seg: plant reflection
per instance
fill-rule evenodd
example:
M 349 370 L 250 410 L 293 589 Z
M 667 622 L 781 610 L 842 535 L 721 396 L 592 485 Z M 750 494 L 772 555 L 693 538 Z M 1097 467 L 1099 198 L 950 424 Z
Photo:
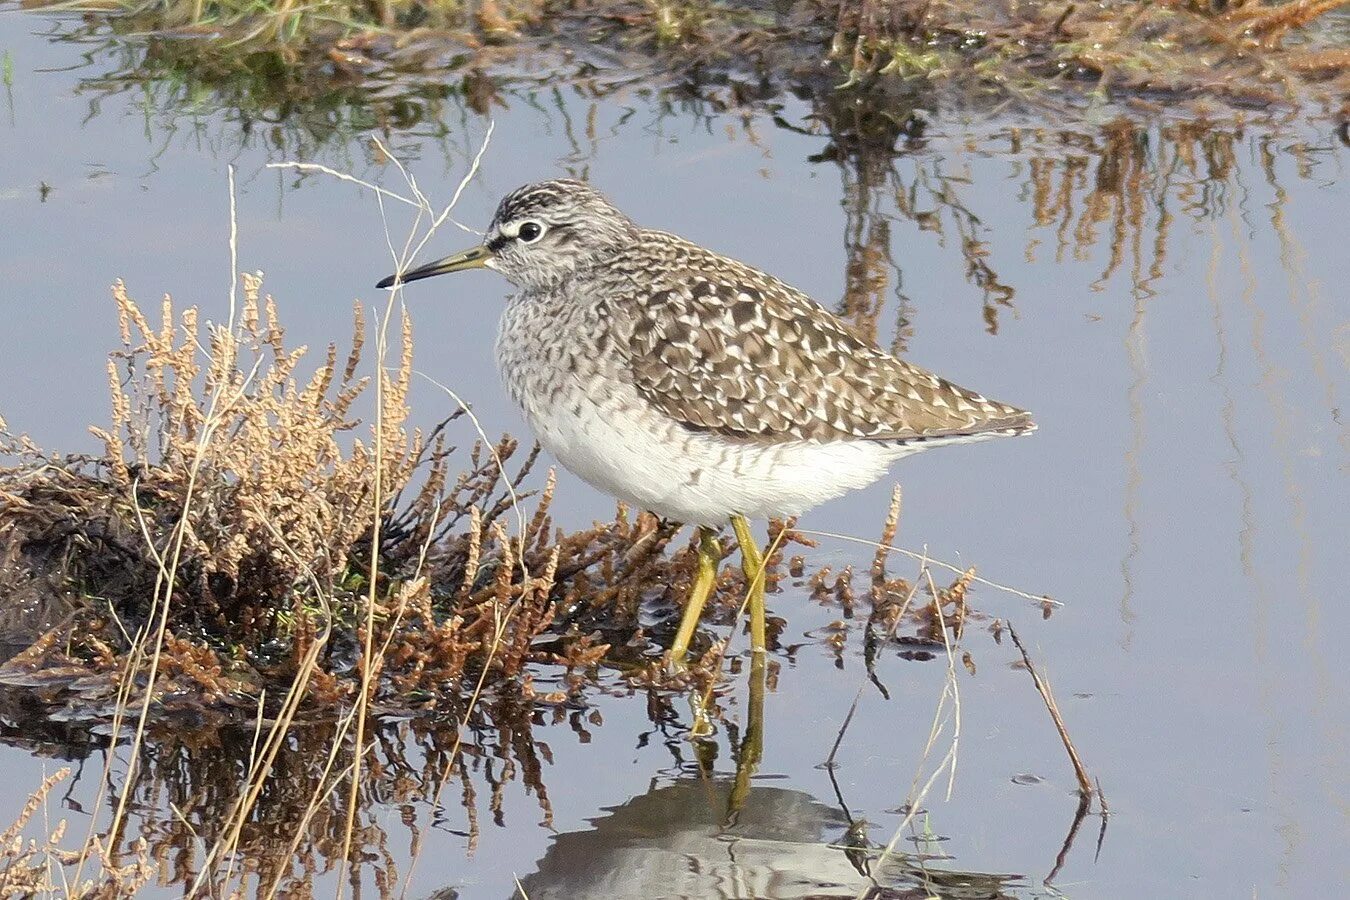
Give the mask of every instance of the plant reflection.
M 1282 198 L 1270 135 L 1248 135 L 1240 125 L 1200 120 L 1151 124 L 1121 116 L 1095 129 L 1000 127 L 961 136 L 959 144 L 936 129 L 923 109 L 870 104 L 866 95 L 838 94 L 814 99 L 808 127 L 776 117 L 779 126 L 828 141 L 812 161 L 833 163 L 840 169 L 845 220 L 845 290 L 836 310 L 859 330 L 901 352 L 911 338 L 919 310 L 939 298 L 913 296 L 905 289 L 901 254 L 910 241 L 907 230 L 931 236 L 943 254 L 955 250 L 964 278 L 978 293 L 986 331 L 997 335 L 1003 313 L 1015 312 L 1016 285 L 997 270 L 994 251 L 1012 249 L 996 245 L 983 218 L 1007 213 L 995 188 L 1011 174 L 1011 198 L 1031 214 L 1021 256 L 1035 264 L 1048 231 L 1055 263 L 1094 260 L 1100 247 L 1106 256 L 1093 287 L 1097 291 L 1122 271 L 1127 274 L 1130 290 L 1141 304 L 1154 295 L 1164 271 L 1176 219 L 1211 220 L 1241 198 L 1239 155 L 1247 152 L 1261 160 L 1262 172 Z M 1317 179 L 1320 151 L 1297 137 L 1288 146 L 1298 179 Z M 895 296 L 897 320 L 893 329 L 880 327 L 889 291 Z M 1006 173 L 988 171 L 987 159 L 1006 160 Z
M 465 740 L 456 741 L 458 719 L 386 721 L 375 725 L 363 777 L 353 842 L 362 848 L 350 877 L 370 883 L 382 897 L 398 894 L 402 840 L 394 841 L 389 824 L 391 809 L 415 848 L 430 828 L 458 835 L 470 852 L 476 847 L 485 814 L 498 826 L 505 825 L 504 796 L 512 782 L 534 797 L 547 827 L 553 812 L 543 774 L 552 752 L 536 731 L 547 726 L 566 727 L 581 740 L 602 721 L 597 711 L 534 706 L 515 698 L 485 699 L 471 713 Z M 226 837 L 221 831 L 245 788 L 255 746 L 252 728 L 234 726 L 210 728 L 196 721 L 189 727 L 157 730 L 144 744 L 142 767 L 132 790 L 133 823 L 126 830 L 128 851 L 134 838 L 146 838 L 162 884 L 190 885 L 198 880 L 204 851 Z M 205 875 L 204 884 L 227 884 L 229 866 L 261 885 L 277 887 L 284 894 L 312 894 L 316 878 L 336 870 L 343 845 L 347 794 L 336 789 L 349 770 L 353 754 L 349 740 L 343 743 L 331 766 L 328 761 L 337 727 L 333 721 L 307 721 L 293 726 L 286 750 L 279 754 L 239 839 L 237 855 Z M 69 726 L 35 713 L 23 695 L 4 692 L 0 740 L 40 754 L 81 761 L 79 776 L 67 791 L 65 804 L 76 812 L 87 812 L 75 797 L 89 797 L 100 767 L 85 764 L 103 753 L 106 729 Z

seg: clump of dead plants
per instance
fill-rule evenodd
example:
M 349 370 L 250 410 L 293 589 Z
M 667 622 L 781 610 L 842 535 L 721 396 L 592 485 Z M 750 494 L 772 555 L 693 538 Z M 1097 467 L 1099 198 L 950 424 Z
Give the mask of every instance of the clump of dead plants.
M 408 318 L 391 323 L 397 337 L 368 431 L 356 421 L 355 406 L 372 391 L 360 368 L 370 323 L 358 307 L 352 345 L 344 356 L 331 345 L 315 370 L 302 376 L 306 348 L 287 348 L 275 304 L 255 276 L 245 276 L 236 327 L 207 326 L 192 307 L 178 312 L 166 297 L 156 324 L 118 282 L 113 291 L 124 341 L 108 362 L 113 422 L 95 432 L 106 448 L 101 456 L 53 456 L 6 431 L 6 450 L 14 463 L 0 469 L 0 597 L 5 599 L 1 639 L 22 649 L 0 670 L 0 681 L 90 710 L 113 709 L 144 685 L 152 665 L 155 712 L 195 714 L 203 707 L 255 710 L 264 691 L 301 684 L 306 704 L 329 707 L 350 705 L 363 678 L 377 707 L 429 708 L 476 685 L 510 685 L 530 693 L 526 663 L 548 664 L 570 677 L 558 690 L 577 691 L 612 644 L 623 645 L 635 666 L 654 653 L 638 624 L 638 606 L 686 585 L 693 558 L 683 549 L 664 553 L 675 529 L 645 515 L 566 534 L 552 528 L 552 474 L 536 494 L 524 490 L 538 452 L 522 453 L 515 440 L 484 441 L 458 412 L 426 434 L 409 427 L 407 397 L 412 374 L 412 334 Z M 449 444 L 451 433 L 474 442 L 460 453 Z M 140 673 L 128 688 L 116 678 L 129 668 Z M 156 635 L 157 650 L 145 649 L 145 636 Z

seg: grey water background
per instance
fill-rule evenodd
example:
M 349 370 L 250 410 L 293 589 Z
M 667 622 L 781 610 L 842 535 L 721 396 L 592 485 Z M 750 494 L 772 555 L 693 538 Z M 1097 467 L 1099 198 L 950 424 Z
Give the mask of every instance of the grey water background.
M 1344 661 L 1350 614 L 1345 595 L 1350 529 L 1345 410 L 1350 343 L 1345 245 L 1346 153 L 1327 126 L 1250 127 L 1234 137 L 1236 169 L 1202 178 L 1175 165 L 1141 218 L 1168 222 L 1160 259 L 1147 228 L 1112 273 L 1110 241 L 1075 241 L 1080 226 L 1109 231 L 1113 220 L 1037 223 L 1028 206 L 1035 166 L 1061 161 L 1091 184 L 1096 158 L 1055 135 L 1067 123 L 940 116 L 921 142 L 885 164 L 891 173 L 859 202 L 859 172 L 819 155 L 830 138 L 786 129 L 757 112 L 694 110 L 637 87 L 596 100 L 564 83 L 492 109 L 493 141 L 456 217 L 482 228 L 500 195 L 524 181 L 567 173 L 589 177 L 639 222 L 677 232 L 774 273 L 832 305 L 843 293 L 849 228 L 884 226 L 884 244 L 903 280 L 877 317 L 882 341 L 891 341 L 902 315 L 907 357 L 963 384 L 1034 410 L 1042 430 L 1031 438 L 925 453 L 899 464 L 891 478 L 809 514 L 802 527 L 874 538 L 895 482 L 905 491 L 899 543 L 1065 604 L 1047 619 L 1027 600 L 980 587 L 973 605 L 1015 624 L 1048 674 L 1083 759 L 1105 788 L 1113 814 L 1098 858 L 1092 817 L 1054 881 L 1067 896 L 1338 896 L 1350 887 L 1350 711 Z M 0 415 L 48 448 L 94 450 L 85 426 L 107 420 L 105 354 L 118 343 L 108 284 L 119 276 L 146 306 L 165 293 L 223 319 L 228 285 L 226 166 L 237 169 L 240 269 L 264 271 L 294 345 L 349 340 L 352 301 L 384 302 L 372 283 L 391 269 L 379 210 L 370 194 L 331 179 L 263 168 L 296 153 L 210 106 L 158 108 L 150 91 L 90 87 L 99 65 L 44 37 L 45 18 L 0 11 L 0 50 L 12 56 L 15 80 L 0 109 Z M 839 754 L 838 795 L 820 767 L 863 677 L 858 639 L 837 659 L 817 636 L 839 614 L 792 588 L 770 598 L 801 651 L 786 659 L 766 707 L 765 754 L 744 817 L 768 830 L 736 843 L 717 830 L 725 785 L 697 782 L 677 739 L 654 739 L 641 697 L 596 697 L 604 722 L 583 737 L 562 726 L 535 730 L 549 746 L 550 828 L 519 782 L 507 786 L 499 824 L 489 815 L 471 852 L 453 809 L 431 812 L 408 896 L 506 897 L 520 878 L 530 896 L 818 896 L 862 883 L 834 842 L 851 818 L 868 820 L 873 841 L 890 839 L 923 749 L 946 667 L 885 652 L 877 668 L 892 697 L 867 689 Z M 971 629 L 966 638 L 979 672 L 961 675 L 961 735 L 955 791 L 926 798 L 925 833 L 900 845 L 951 855 L 931 868 L 1023 875 L 1004 888 L 1014 895 L 1042 894 L 1077 807 L 1072 771 L 1014 650 Z M 490 346 L 506 285 L 488 272 L 409 287 L 419 369 L 469 399 L 488 432 L 525 433 L 495 377 Z M 486 118 L 451 107 L 443 135 L 426 126 L 386 137 L 434 200 L 447 198 L 487 130 Z M 955 223 L 905 214 L 906 187 L 940 189 L 979 219 L 966 222 L 1012 297 L 991 328 Z M 0 747 L 0 821 L 18 808 L 60 752 Z M 359 131 L 316 150 L 318 160 L 399 190 L 401 178 Z M 564 474 L 554 509 L 563 525 L 610 517 L 613 503 Z M 867 568 L 870 548 L 825 538 L 811 563 Z M 420 380 L 411 403 L 427 424 L 449 411 L 447 396 Z M 808 104 L 785 98 L 776 118 L 810 131 Z M 1013 125 L 1050 135 L 1037 155 L 1006 137 Z M 445 227 L 428 254 L 451 252 L 473 237 Z M 410 845 L 393 802 L 384 823 L 396 848 Z M 394 236 L 405 233 L 407 211 L 388 207 Z M 1152 129 L 1159 167 L 1166 145 Z

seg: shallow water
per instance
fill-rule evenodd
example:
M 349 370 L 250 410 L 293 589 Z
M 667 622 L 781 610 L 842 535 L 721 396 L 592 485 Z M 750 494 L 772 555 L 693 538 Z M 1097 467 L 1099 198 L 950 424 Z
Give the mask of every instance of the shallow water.
M 1099 852 L 1095 814 L 1063 851 L 1078 805 L 1072 770 L 1016 652 L 975 623 L 964 638 L 978 672 L 958 668 L 961 703 L 958 767 L 950 798 L 942 778 L 878 879 L 900 896 L 917 884 L 947 896 L 1330 896 L 1350 886 L 1350 708 L 1339 663 L 1350 615 L 1340 597 L 1350 529 L 1345 401 L 1350 354 L 1344 247 L 1345 153 L 1329 127 L 1230 128 L 1183 122 L 1082 124 L 939 116 L 919 138 L 818 116 L 807 102 L 784 98 L 775 113 L 688 103 L 636 87 L 596 93 L 586 83 L 514 84 L 491 109 L 493 141 L 456 215 L 481 228 L 499 196 L 522 181 L 565 173 L 590 178 L 639 221 L 681 233 L 779 275 L 832 305 L 844 312 L 913 359 L 963 384 L 1034 410 L 1042 429 L 1032 438 L 922 454 L 899 465 L 891 479 L 809 514 L 803 528 L 876 536 L 894 483 L 904 486 L 900 543 L 1065 605 L 1045 620 L 1037 603 L 981 586 L 973 605 L 1016 626 L 1050 679 L 1083 760 L 1105 789 L 1112 814 Z M 700 767 L 681 701 L 653 710 L 642 696 L 596 696 L 593 707 L 481 734 L 472 821 L 456 783 L 433 805 L 436 741 L 408 723 L 388 723 L 384 735 L 408 760 L 368 802 L 366 891 L 393 869 L 411 896 L 504 897 L 521 885 L 529 896 L 853 896 L 867 883 L 841 845 L 850 829 L 884 845 L 899 825 L 947 673 L 944 657 L 918 662 L 889 647 L 876 664 L 889 699 L 865 681 L 859 628 L 838 654 L 822 638 L 840 614 L 794 586 L 770 598 L 790 644 L 765 703 L 763 758 L 738 817 L 727 819 L 741 731 L 725 727 Z M 112 62 L 97 50 L 83 67 L 73 48 L 44 38 L 48 19 L 0 12 L 0 50 L 13 58 L 14 82 L 0 111 L 0 280 L 5 286 L 0 415 L 50 448 L 95 449 L 85 425 L 106 419 L 104 355 L 118 340 L 107 285 L 120 276 L 143 302 L 167 291 L 223 319 L 229 280 L 227 166 L 237 170 L 240 269 L 263 269 L 296 344 L 347 338 L 352 300 L 381 301 L 372 284 L 391 269 L 379 209 L 370 194 L 330 179 L 263 168 L 302 153 L 397 190 L 403 182 L 356 123 L 319 131 L 243 124 L 206 95 L 175 106 L 133 84 L 115 91 L 96 78 Z M 523 430 L 492 373 L 491 338 L 505 285 L 487 272 L 409 287 L 422 372 L 465 395 L 489 433 Z M 162 844 L 166 896 L 194 843 L 164 804 L 207 819 L 247 754 L 228 739 L 168 752 L 138 811 Z M 82 834 L 103 757 L 56 726 L 42 733 L 3 719 L 1 823 L 59 758 L 90 759 L 62 811 Z M 410 130 L 381 133 L 434 199 L 448 198 L 489 124 L 451 96 Z M 565 476 L 554 509 L 565 525 L 609 517 L 613 503 Z M 812 564 L 866 568 L 871 548 L 824 538 Z M 332 842 L 313 841 L 316 894 L 333 892 Z M 428 423 L 445 413 L 450 400 L 424 380 L 411 401 Z M 832 772 L 821 767 L 858 689 L 863 695 Z M 427 255 L 456 249 L 472 237 L 447 227 Z M 280 798 L 257 840 L 287 829 Z M 742 672 L 731 722 L 745 722 Z M 409 217 L 390 207 L 391 231 L 401 236 Z

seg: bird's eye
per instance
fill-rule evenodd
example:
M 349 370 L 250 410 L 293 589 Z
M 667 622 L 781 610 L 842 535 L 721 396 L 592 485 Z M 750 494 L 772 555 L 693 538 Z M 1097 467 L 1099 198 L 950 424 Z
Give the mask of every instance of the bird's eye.
M 531 221 L 527 221 L 520 226 L 517 233 L 518 239 L 524 243 L 532 243 L 539 239 L 543 232 L 543 227 L 539 223 Z

